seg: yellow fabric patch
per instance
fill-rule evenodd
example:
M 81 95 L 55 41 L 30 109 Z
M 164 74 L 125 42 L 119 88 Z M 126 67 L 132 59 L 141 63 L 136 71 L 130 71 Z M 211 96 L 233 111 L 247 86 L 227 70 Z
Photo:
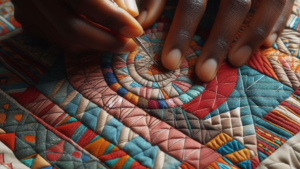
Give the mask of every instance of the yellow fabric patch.
M 248 149 L 244 148 L 245 149 L 239 150 L 238 151 L 228 154 L 224 156 L 233 163 L 236 164 L 246 160 L 250 160 L 251 156 L 250 158 L 250 153 Z
M 231 137 L 225 133 L 222 132 L 206 144 L 206 146 L 207 146 L 215 150 L 216 150 L 228 142 L 232 141 L 233 140 L 232 137 Z
M 116 91 L 121 87 L 122 87 L 119 83 L 115 83 L 111 85 L 110 88 L 115 91 Z

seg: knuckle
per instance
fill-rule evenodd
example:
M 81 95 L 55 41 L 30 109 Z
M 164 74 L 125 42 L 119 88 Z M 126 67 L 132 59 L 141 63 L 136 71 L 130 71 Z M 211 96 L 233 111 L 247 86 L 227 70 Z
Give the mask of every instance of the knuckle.
M 190 38 L 190 33 L 186 30 L 177 30 L 179 31 L 175 31 L 174 34 L 176 36 L 177 36 L 179 41 L 181 42 L 185 42 L 189 40 Z
M 268 3 L 273 4 L 274 7 L 278 9 L 283 9 L 286 3 L 286 0 L 272 0 Z
M 216 43 L 218 47 L 218 50 L 220 53 L 227 52 L 228 49 L 230 44 L 225 38 L 221 38 L 217 39 Z
M 234 0 L 232 1 L 235 6 L 239 9 L 243 10 L 247 10 L 250 9 L 251 5 L 251 0 Z
M 197 12 L 204 11 L 205 7 L 205 2 L 204 4 L 203 0 L 181 0 L 183 1 L 183 5 L 184 9 L 188 10 L 186 11 Z
M 265 40 L 266 39 L 268 35 L 267 31 L 265 27 L 257 27 L 254 31 L 255 36 L 261 40 Z

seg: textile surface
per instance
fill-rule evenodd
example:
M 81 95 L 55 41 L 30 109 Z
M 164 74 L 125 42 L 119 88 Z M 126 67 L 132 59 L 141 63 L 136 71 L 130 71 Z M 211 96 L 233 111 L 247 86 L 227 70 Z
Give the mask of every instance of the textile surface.
M 67 54 L 41 38 L 23 33 L 11 36 L 0 42 L 0 168 L 33 168 L 37 169 L 80 168 L 88 169 L 101 168 L 127 169 L 132 168 L 197 169 L 276 168 L 299 168 L 300 93 L 300 1 L 296 0 L 284 32 L 272 47 L 267 49 L 263 48 L 256 52 L 246 64 L 240 68 L 233 68 L 225 60 L 216 76 L 211 82 L 204 84 L 197 79 L 194 71 L 196 60 L 206 40 L 215 16 L 216 6 L 210 1 L 206 12 L 179 68 L 173 71 L 166 71 L 160 62 L 162 48 L 173 18 L 176 4 L 173 0 L 168 3 L 160 19 L 150 28 L 145 30 L 145 35 L 141 39 L 160 66 L 153 64 L 148 56 L 140 49 L 127 53 L 88 53 L 77 55 Z M 10 35 L 22 26 L 13 19 L 13 7 L 8 0 L 0 1 L 0 29 L 0 34 Z M 237 34 L 235 41 L 248 24 L 253 13 L 250 13 Z

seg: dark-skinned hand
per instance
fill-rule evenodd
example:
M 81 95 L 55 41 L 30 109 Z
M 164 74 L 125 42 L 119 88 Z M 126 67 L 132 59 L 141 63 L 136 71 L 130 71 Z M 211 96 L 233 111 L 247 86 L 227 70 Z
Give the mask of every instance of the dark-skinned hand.
M 116 0 L 117 5 L 108 0 L 26 0 L 11 0 L 15 7 L 15 19 L 21 23 L 24 30 L 42 37 L 56 43 L 67 51 L 71 52 L 92 51 L 90 50 L 101 51 L 122 52 L 134 50 L 137 46 L 131 38 L 139 36 L 144 32 L 141 26 L 134 17 L 139 14 L 135 0 Z
M 217 16 L 210 34 L 198 58 L 196 65 L 196 75 L 203 81 L 209 81 L 214 78 L 225 56 L 228 54 L 228 59 L 231 64 L 236 67 L 240 67 L 247 62 L 253 52 L 257 51 L 259 47 L 263 45 L 270 48 L 283 30 L 291 12 L 294 0 L 259 0 L 255 1 L 247 0 L 221 0 Z M 208 0 L 179 0 L 173 21 L 170 30 L 166 39 L 162 54 L 162 63 L 167 69 L 172 70 L 178 68 L 185 53 L 201 19 L 205 11 Z M 167 0 L 145 0 L 143 7 L 137 19 L 144 28 L 151 26 L 159 16 Z M 256 11 L 249 25 L 231 49 L 229 49 L 238 30 L 250 9 L 250 8 L 255 3 Z
M 143 32 L 142 28 L 148 28 L 158 19 L 163 10 L 167 0 L 144 0 L 143 7 L 139 14 L 136 5 L 135 0 L 115 0 L 118 6 L 110 2 L 110 0 L 46 0 L 42 1 L 36 0 L 11 0 L 15 6 L 15 17 L 22 25 L 24 29 L 55 42 L 69 51 L 83 51 L 88 50 L 122 52 L 134 50 L 137 46 L 130 38 L 140 36 Z M 294 0 L 221 0 L 219 10 L 209 37 L 205 44 L 197 61 L 196 66 L 196 74 L 203 81 L 210 81 L 215 77 L 216 73 L 224 58 L 228 53 L 228 60 L 234 66 L 239 67 L 246 63 L 250 56 L 262 45 L 269 47 L 273 44 L 283 30 L 291 12 Z M 172 70 L 178 68 L 200 21 L 206 8 L 207 0 L 179 0 L 174 18 L 163 49 L 162 56 L 162 63 L 167 69 Z M 229 50 L 231 44 L 238 30 L 250 9 L 252 4 L 256 4 L 256 11 L 249 25 L 232 48 Z M 138 14 L 137 21 L 134 19 Z

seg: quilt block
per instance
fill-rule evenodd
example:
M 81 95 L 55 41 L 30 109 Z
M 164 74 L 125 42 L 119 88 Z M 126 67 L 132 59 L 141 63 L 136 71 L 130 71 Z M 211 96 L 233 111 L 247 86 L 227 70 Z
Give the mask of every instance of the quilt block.
M 158 21 L 150 28 L 146 30 L 142 40 L 160 66 L 154 65 L 141 48 L 128 53 L 86 53 L 78 55 L 67 54 L 43 39 L 22 33 L 0 42 L 0 168 L 32 168 L 36 169 L 81 168 L 113 168 L 117 169 L 138 168 L 224 169 L 279 168 L 299 168 L 299 162 L 300 100 L 300 71 L 299 67 L 300 49 L 300 1 L 296 0 L 290 18 L 282 35 L 270 49 L 261 49 L 253 55 L 247 64 L 239 68 L 232 68 L 225 60 L 215 78 L 206 85 L 197 79 L 194 71 L 196 60 L 206 40 L 202 33 L 207 31 L 205 26 L 193 37 L 186 55 L 179 68 L 173 71 L 166 71 L 160 63 L 161 51 L 172 20 L 175 9 L 171 1 Z M 249 20 L 245 20 L 244 24 L 237 35 L 237 39 Z M 212 16 L 208 15 L 204 18 L 209 24 Z

